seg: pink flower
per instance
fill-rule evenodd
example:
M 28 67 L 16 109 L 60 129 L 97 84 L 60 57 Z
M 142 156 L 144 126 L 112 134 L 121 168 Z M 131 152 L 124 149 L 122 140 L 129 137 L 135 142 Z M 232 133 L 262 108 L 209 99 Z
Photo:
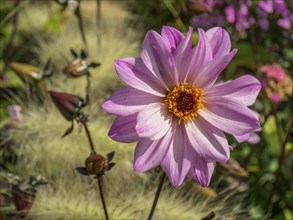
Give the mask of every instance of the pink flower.
M 260 138 L 258 134 L 254 132 L 252 134 L 251 132 L 249 139 L 247 141 L 248 143 L 252 144 L 256 145 L 255 144 L 259 143 L 261 139 Z
M 274 9 L 273 7 L 274 5 L 272 0 L 268 0 L 267 2 L 263 1 L 259 1 L 258 3 L 258 7 L 262 9 L 264 12 L 268 13 L 272 13 Z
M 253 77 L 248 75 L 243 76 L 233 81 L 219 84 L 215 84 L 220 73 L 224 70 L 236 53 L 236 48 L 231 51 L 231 44 L 229 35 L 224 29 L 217 27 L 204 32 L 202 29 L 198 29 L 199 39 L 198 44 L 192 49 L 192 29 L 190 28 L 186 37 L 179 31 L 171 27 L 164 26 L 160 35 L 154 31 L 149 31 L 144 39 L 140 58 L 127 58 L 115 61 L 116 70 L 119 76 L 127 85 L 114 93 L 102 106 L 104 110 L 117 116 L 109 132 L 109 136 L 116 141 L 128 143 L 138 141 L 135 152 L 134 161 L 134 170 L 138 172 L 144 172 L 160 165 L 168 176 L 173 186 L 180 186 L 187 176 L 193 178 L 203 186 L 207 186 L 210 181 L 216 162 L 226 162 L 230 156 L 230 148 L 226 138 L 224 132 L 231 134 L 240 142 L 247 140 L 250 133 L 260 127 L 258 117 L 246 106 L 251 106 L 255 101 L 261 87 L 260 82 Z
M 267 65 L 260 67 L 260 70 L 265 73 L 267 78 L 271 78 L 277 81 L 277 82 L 282 81 L 285 79 L 285 74 L 286 76 L 285 70 L 278 64 L 269 64 L 271 65 Z
M 15 122 L 17 124 L 21 124 L 24 120 L 23 116 L 21 112 L 22 109 L 21 106 L 20 106 L 16 104 L 12 104 L 14 105 L 9 105 L 7 109 L 8 111 L 9 116 L 12 122 Z
M 270 98 L 271 101 L 276 104 L 280 102 L 280 95 L 277 93 L 272 93 L 269 98 Z

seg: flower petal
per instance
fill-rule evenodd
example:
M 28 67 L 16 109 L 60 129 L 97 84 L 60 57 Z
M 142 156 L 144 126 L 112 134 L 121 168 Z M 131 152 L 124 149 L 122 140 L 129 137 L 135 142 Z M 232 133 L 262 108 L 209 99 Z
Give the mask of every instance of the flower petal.
M 198 39 L 199 37 L 198 43 L 196 47 L 192 49 L 189 55 L 189 58 L 185 59 L 185 63 L 181 64 L 186 66 L 188 67 L 187 71 L 183 72 L 184 73 L 180 72 L 181 75 L 184 83 L 189 82 L 187 83 L 194 84 L 200 76 L 199 74 L 204 67 L 206 67 L 207 64 L 211 62 L 213 57 L 211 44 L 210 43 L 207 37 L 205 32 L 201 29 L 198 29 Z
M 108 134 L 112 139 L 119 142 L 128 143 L 135 142 L 139 140 L 140 138 L 137 133 L 135 129 L 135 126 L 137 122 L 137 114 L 134 114 L 129 116 L 123 117 L 117 117 L 113 123 L 111 128 Z
M 235 138 L 239 143 L 244 142 L 249 140 L 251 133 L 246 133 L 243 135 L 239 135 L 241 136 L 234 135 Z
M 172 48 L 172 50 L 175 50 L 180 43 L 185 37 L 184 36 L 181 32 L 176 29 L 172 27 L 167 26 L 163 26 L 161 33 L 161 35 L 166 42 L 168 42 L 170 48 Z
M 172 141 L 164 160 L 163 159 L 162 165 L 161 163 L 162 168 L 168 176 L 170 181 L 174 187 L 181 185 L 185 178 L 191 166 L 191 164 L 189 160 L 188 159 L 189 155 L 188 144 L 190 145 L 184 129 L 182 126 L 178 126 L 173 137 Z M 176 125 L 176 122 L 173 124 Z
M 119 116 L 125 116 L 133 114 L 143 109 L 146 105 L 157 102 L 162 102 L 162 98 L 136 89 L 129 86 L 126 86 L 121 88 L 114 93 L 102 106 L 103 109 L 109 113 Z
M 207 88 L 213 85 L 217 79 L 219 74 L 225 69 L 235 55 L 237 51 L 237 49 L 232 50 L 229 54 L 228 54 L 224 56 L 218 57 L 213 60 L 200 71 L 199 75 L 193 83 L 193 85 L 194 85 L 198 86 L 196 87 Z
M 135 150 L 134 163 L 134 170 L 138 172 L 144 172 L 153 168 L 161 164 L 161 163 L 165 157 L 168 150 L 173 137 L 172 129 L 169 129 L 165 136 L 164 136 L 160 139 L 152 141 L 152 140 L 145 138 L 141 139 L 138 143 Z
M 189 28 L 189 30 L 185 39 L 181 41 L 176 50 L 174 56 L 176 64 L 177 71 L 179 75 L 179 79 L 180 83 L 184 84 L 184 79 L 189 69 L 191 60 L 191 56 L 190 56 L 192 45 L 192 37 L 193 29 L 191 28 Z
M 186 132 L 190 142 L 193 148 L 198 155 L 206 159 L 221 162 L 225 162 L 229 159 L 230 155 L 229 145 L 225 136 L 223 132 L 211 125 L 205 121 L 198 115 L 195 121 L 187 123 L 186 128 Z
M 154 76 L 144 64 L 141 58 L 124 58 L 126 59 L 115 60 L 115 66 L 117 73 L 121 79 L 123 81 L 130 86 L 136 88 L 136 89 L 144 91 L 151 94 L 163 97 L 165 96 L 165 88 L 166 86 L 155 76 Z
M 190 155 L 190 156 L 192 159 L 191 164 L 192 164 L 190 169 L 187 175 L 194 179 L 202 186 L 204 186 L 204 187 L 209 185 L 216 163 L 217 162 L 207 160 L 201 157 L 194 151 L 192 151 Z
M 147 105 L 143 110 L 138 113 L 137 121 L 136 130 L 140 137 L 144 138 L 148 138 L 152 140 L 160 139 L 160 138 L 164 136 L 169 129 L 170 129 L 172 121 L 172 115 L 168 113 L 168 111 L 166 105 L 161 103 L 152 103 L 154 104 Z
M 216 58 L 221 56 L 226 55 L 230 52 L 231 48 L 231 41 L 228 33 L 222 28 L 219 27 L 215 27 L 210 29 L 206 32 L 206 34 L 211 44 L 213 53 L 213 58 Z
M 225 96 L 225 97 L 233 99 L 247 106 L 253 105 L 259 92 L 261 88 L 261 83 L 254 77 L 249 75 L 245 75 L 240 77 L 235 80 L 229 82 L 218 84 L 207 90 L 205 94 L 205 97 L 219 96 Z
M 235 136 L 241 136 L 260 128 L 259 120 L 255 114 L 248 108 L 240 103 L 228 98 L 224 97 L 206 97 L 207 104 L 205 104 L 206 110 L 200 110 L 199 113 L 204 119 L 219 129 L 223 131 L 231 134 Z
M 175 63 L 171 49 L 165 41 L 159 34 L 154 31 L 149 31 L 146 35 L 142 46 L 141 57 L 144 63 L 153 74 L 163 82 L 165 82 L 168 88 L 170 88 L 174 85 L 177 85 L 178 81 L 178 75 L 175 67 Z

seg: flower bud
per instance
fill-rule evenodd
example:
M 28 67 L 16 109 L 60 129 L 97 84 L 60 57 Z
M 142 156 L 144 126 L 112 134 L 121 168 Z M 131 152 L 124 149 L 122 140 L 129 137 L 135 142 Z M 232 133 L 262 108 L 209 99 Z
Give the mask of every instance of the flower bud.
M 51 95 L 52 100 L 58 109 L 67 120 L 72 121 L 77 115 L 81 109 L 81 108 L 85 106 L 84 100 L 81 97 L 74 95 L 66 93 L 62 93 L 51 91 L 49 91 L 50 97 Z
M 77 167 L 76 169 L 80 174 L 85 175 L 95 175 L 100 176 L 104 174 L 105 172 L 110 170 L 115 164 L 116 163 L 108 163 L 113 159 L 115 152 L 112 152 L 108 154 L 107 153 L 106 157 L 96 153 L 91 153 L 91 154 L 85 161 L 85 167 Z

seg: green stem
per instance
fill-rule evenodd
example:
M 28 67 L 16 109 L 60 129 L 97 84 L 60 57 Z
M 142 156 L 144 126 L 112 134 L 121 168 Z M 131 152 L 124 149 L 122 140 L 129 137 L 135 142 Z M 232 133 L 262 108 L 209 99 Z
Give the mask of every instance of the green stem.
M 163 0 L 164 3 L 168 9 L 172 14 L 173 16 L 176 20 L 176 22 L 178 26 L 181 30 L 182 31 L 187 32 L 187 30 L 181 19 L 178 17 L 178 13 L 174 7 L 169 0 Z

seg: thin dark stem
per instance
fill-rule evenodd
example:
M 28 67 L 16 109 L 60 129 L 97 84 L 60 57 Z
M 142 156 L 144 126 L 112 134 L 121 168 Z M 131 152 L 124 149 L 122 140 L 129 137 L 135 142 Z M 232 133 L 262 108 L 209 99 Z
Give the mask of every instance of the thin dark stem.
M 285 147 L 289 139 L 291 131 L 293 127 L 293 120 L 292 120 L 289 126 L 289 128 L 284 141 L 283 142 L 281 148 L 281 154 L 280 152 L 278 167 L 275 174 L 275 180 L 273 184 L 271 192 L 269 197 L 267 209 L 267 213 L 271 213 L 273 205 L 273 197 L 277 188 L 277 187 L 280 177 L 282 165 L 285 157 Z
M 88 77 L 86 79 L 87 83 L 86 88 L 86 103 L 89 104 L 90 104 L 90 93 L 91 89 L 90 82 L 90 75 L 85 76 Z
M 105 200 L 103 192 L 102 181 L 102 176 L 100 175 L 96 175 L 98 185 L 100 194 L 101 201 L 102 203 L 105 216 L 105 219 L 108 220 L 109 220 L 109 218 L 108 214 Z M 88 122 L 80 120 L 83 125 L 85 129 L 87 137 L 88 138 L 92 154 L 96 154 L 95 149 L 91 136 L 90 132 L 87 125 L 87 123 Z
M 108 214 L 105 200 L 103 192 L 102 183 L 102 176 L 97 176 L 97 180 L 99 188 L 100 195 L 102 203 L 105 216 L 105 219 L 108 220 L 109 220 L 109 218 Z
M 85 129 L 86 133 L 90 146 L 91 152 L 94 153 L 95 153 L 95 148 L 92 140 L 91 135 L 86 122 L 81 122 L 83 125 Z
M 75 12 L 76 16 L 77 16 L 78 20 L 79 27 L 82 39 L 82 41 L 83 41 L 87 56 L 89 52 L 88 49 L 88 47 L 86 38 L 84 28 L 83 21 L 80 8 L 81 2 L 80 0 L 78 2 L 78 6 Z
M 163 186 L 164 180 L 165 182 L 166 174 L 164 172 L 163 173 L 160 180 L 155 196 L 151 210 L 147 219 L 150 220 L 151 220 L 154 214 L 158 200 Z

